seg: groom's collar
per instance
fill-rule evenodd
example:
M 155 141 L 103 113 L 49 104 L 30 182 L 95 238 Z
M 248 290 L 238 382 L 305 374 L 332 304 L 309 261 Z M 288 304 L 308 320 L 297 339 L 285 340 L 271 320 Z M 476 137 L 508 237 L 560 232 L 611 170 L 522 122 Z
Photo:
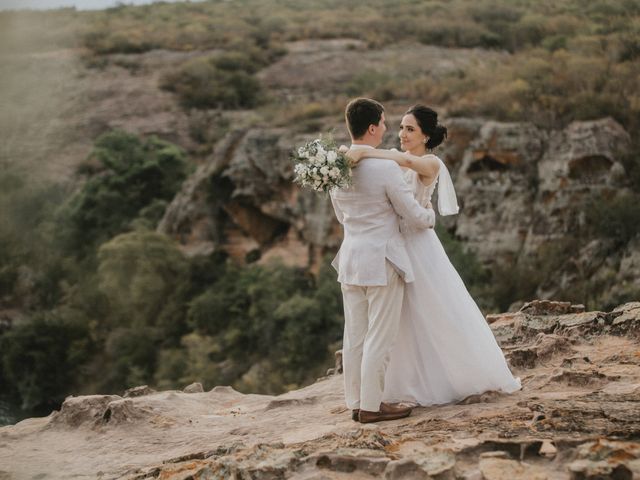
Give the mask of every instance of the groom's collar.
M 361 149 L 375 149 L 373 146 L 364 144 L 352 144 L 350 148 L 354 150 Z

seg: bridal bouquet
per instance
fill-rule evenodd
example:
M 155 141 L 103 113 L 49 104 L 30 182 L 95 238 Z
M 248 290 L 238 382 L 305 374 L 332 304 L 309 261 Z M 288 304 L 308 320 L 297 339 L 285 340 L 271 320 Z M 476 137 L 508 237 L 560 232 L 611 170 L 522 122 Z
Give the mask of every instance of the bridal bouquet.
M 327 192 L 334 189 L 348 187 L 351 183 L 351 162 L 344 154 L 340 152 L 332 138 L 321 138 L 308 142 L 308 143 L 294 151 L 293 155 L 295 177 L 293 181 L 303 187 L 307 187 L 317 191 Z

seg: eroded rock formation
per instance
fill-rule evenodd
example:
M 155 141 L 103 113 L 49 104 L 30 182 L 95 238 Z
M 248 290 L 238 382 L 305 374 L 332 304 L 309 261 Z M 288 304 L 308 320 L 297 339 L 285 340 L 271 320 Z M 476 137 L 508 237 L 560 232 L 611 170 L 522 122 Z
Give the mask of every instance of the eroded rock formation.
M 608 199 L 625 192 L 624 168 L 619 159 L 629 146 L 629 134 L 612 119 L 573 123 L 563 130 L 545 131 L 528 123 L 511 123 L 453 118 L 446 121 L 450 131 L 449 140 L 439 153 L 451 170 L 462 209 L 460 215 L 439 219 L 486 264 L 509 265 L 541 255 L 540 250 L 559 241 L 569 242 L 585 221 L 584 210 L 590 199 Z M 280 257 L 289 265 L 317 266 L 324 255 L 335 253 L 342 234 L 327 196 L 301 190 L 292 184 L 290 152 L 314 135 L 292 134 L 291 129 L 254 127 L 229 133 L 210 157 L 188 180 L 167 210 L 158 230 L 179 240 L 187 253 L 206 253 L 220 247 L 240 261 Z M 580 277 L 597 276 L 619 293 L 640 277 L 637 250 L 632 244 L 620 255 L 610 257 L 611 246 L 606 239 L 596 239 L 575 253 L 575 261 L 538 289 L 539 296 L 552 297 Z M 326 126 L 326 130 L 335 129 L 337 143 L 348 143 L 343 126 L 337 123 Z M 387 147 L 393 146 L 394 139 L 389 136 Z M 400 120 L 390 116 L 389 125 Z

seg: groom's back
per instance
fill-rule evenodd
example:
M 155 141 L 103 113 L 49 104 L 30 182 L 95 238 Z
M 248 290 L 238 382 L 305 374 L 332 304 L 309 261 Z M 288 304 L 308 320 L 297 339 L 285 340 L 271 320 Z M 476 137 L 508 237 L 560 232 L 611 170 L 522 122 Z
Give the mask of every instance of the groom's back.
M 398 217 L 387 195 L 389 180 L 401 174 L 400 169 L 396 163 L 387 160 L 373 159 L 363 159 L 353 171 L 353 185 L 347 189 L 334 191 L 331 195 L 337 217 L 344 227 L 344 238 L 337 261 L 333 263 L 339 271 L 339 282 L 360 285 L 386 285 L 385 262 L 387 257 L 396 265 L 405 266 L 404 255 L 396 253 L 403 243 L 399 228 Z
M 351 197 L 377 197 L 386 199 L 388 201 L 386 194 L 386 188 L 388 184 L 390 175 L 397 175 L 400 169 L 396 163 L 388 160 L 373 158 L 368 158 L 360 161 L 356 167 L 352 169 L 353 183 L 349 188 L 340 190 L 335 193 L 340 194 L 344 194 L 344 198 Z M 392 208 L 390 202 L 388 207 Z
M 388 160 L 373 158 L 368 158 L 360 161 L 357 166 L 352 170 L 353 176 L 353 183 L 351 188 L 344 190 L 344 192 L 356 195 L 381 195 L 386 197 L 385 188 L 389 173 L 397 168 L 399 168 L 396 163 Z
M 378 225 L 385 230 L 398 229 L 397 216 L 387 195 L 387 187 L 390 176 L 399 174 L 400 169 L 393 161 L 372 158 L 362 160 L 353 171 L 353 185 L 346 189 L 335 191 L 332 195 L 333 200 L 345 215 L 345 237 L 350 234 L 366 235 L 372 231 L 351 230 L 353 226 L 366 222 L 371 227 Z M 367 208 L 362 207 L 367 204 Z

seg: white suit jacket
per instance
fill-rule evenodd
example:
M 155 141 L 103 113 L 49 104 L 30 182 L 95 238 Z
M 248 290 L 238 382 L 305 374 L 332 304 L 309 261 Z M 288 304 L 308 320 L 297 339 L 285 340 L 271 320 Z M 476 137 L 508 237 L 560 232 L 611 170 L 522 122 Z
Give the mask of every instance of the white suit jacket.
M 435 211 L 421 207 L 414 197 L 409 185 L 404 181 L 402 170 L 394 161 L 370 158 L 361 160 L 353 170 L 353 185 L 346 189 L 331 191 L 331 199 L 338 220 L 343 225 L 344 237 L 342 244 L 331 265 L 338 271 L 338 281 L 345 284 L 364 286 L 383 286 L 387 284 L 386 267 L 386 259 L 390 261 L 406 282 L 412 282 L 414 278 L 413 271 L 405 247 L 404 240 L 399 227 L 400 217 L 410 227 L 421 229 L 433 227 L 435 223 Z M 352 148 L 372 148 L 367 146 L 353 145 Z

